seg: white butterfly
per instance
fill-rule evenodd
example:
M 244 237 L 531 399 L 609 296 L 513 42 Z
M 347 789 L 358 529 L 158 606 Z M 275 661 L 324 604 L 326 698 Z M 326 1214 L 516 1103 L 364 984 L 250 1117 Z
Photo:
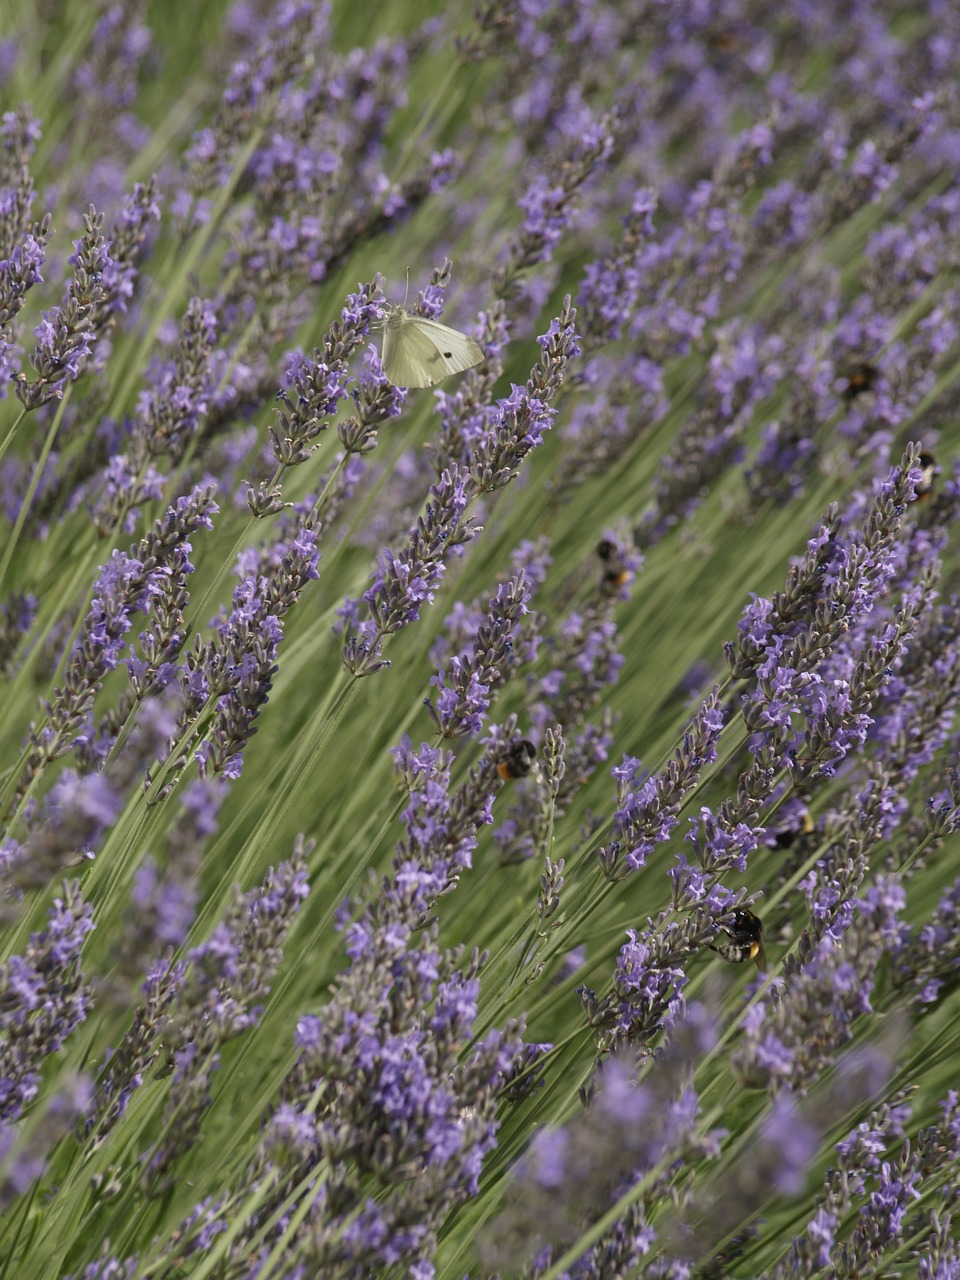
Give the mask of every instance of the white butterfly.
M 452 374 L 463 372 L 484 360 L 484 351 L 473 338 L 441 323 L 408 312 L 401 306 L 387 303 L 384 308 L 386 315 L 380 323 L 383 330 L 381 362 L 385 376 L 392 385 L 415 388 L 433 386 Z

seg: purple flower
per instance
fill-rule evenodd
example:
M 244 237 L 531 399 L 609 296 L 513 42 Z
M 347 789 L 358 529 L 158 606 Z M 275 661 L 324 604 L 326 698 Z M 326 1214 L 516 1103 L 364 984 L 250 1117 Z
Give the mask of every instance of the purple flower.
M 201 1120 L 209 1105 L 209 1083 L 220 1062 L 219 1047 L 257 1024 L 263 1006 L 255 1002 L 265 997 L 282 958 L 282 944 L 308 891 L 304 841 L 299 837 L 292 858 L 269 871 L 262 884 L 244 896 L 236 890 L 234 900 L 206 942 L 188 952 L 187 965 L 179 976 L 166 1015 L 166 1048 L 176 1064 L 165 1108 L 164 1136 L 144 1157 L 143 1188 L 148 1195 L 160 1194 L 169 1184 L 172 1164 L 197 1140 Z
M 44 1060 L 60 1049 L 68 1037 L 86 1018 L 91 1005 L 91 993 L 79 963 L 85 936 L 94 928 L 92 908 L 82 897 L 78 881 L 65 884 L 63 897 L 54 899 L 46 931 L 32 934 L 24 956 L 13 956 L 0 967 L 0 1027 L 4 1031 L 0 1050 L 0 1119 L 15 1120 L 39 1091 Z
M 584 271 L 584 283 L 577 300 L 584 343 L 590 347 L 619 338 L 635 307 L 639 296 L 640 275 L 637 269 L 637 263 L 646 240 L 654 235 L 653 215 L 657 204 L 656 191 L 642 187 L 633 196 L 629 214 L 622 219 L 623 230 L 616 254 L 588 264 Z
M 154 858 L 147 856 L 136 870 L 130 895 L 131 909 L 124 922 L 121 944 L 114 950 L 117 970 L 133 975 L 142 973 L 144 956 L 164 955 L 183 944 L 194 921 L 199 893 L 198 879 L 202 857 L 210 837 L 217 831 L 219 810 L 226 798 L 227 786 L 221 779 L 208 778 L 190 783 L 182 792 L 180 811 L 173 820 L 168 832 L 165 864 L 161 867 Z
M 377 276 L 371 284 L 361 285 L 357 294 L 348 296 L 339 319 L 324 338 L 322 349 L 317 349 L 311 361 L 297 352 L 289 355 L 286 373 L 287 388 L 282 388 L 277 397 L 283 408 L 275 410 L 279 424 L 270 428 L 270 437 L 275 459 L 286 467 L 304 462 L 310 455 L 314 441 L 329 425 L 338 405 L 348 394 L 347 368 L 350 357 L 361 344 L 379 315 L 383 298 L 381 277 Z M 384 407 L 383 414 L 390 417 L 390 407 Z
M 957 926 L 960 909 L 960 881 L 955 881 L 945 889 L 929 917 L 913 926 L 903 924 L 892 942 L 894 980 L 898 988 L 905 988 L 915 1006 L 922 1008 L 937 1003 L 942 986 L 954 977 L 960 967 Z
M 210 304 L 194 297 L 189 304 L 181 323 L 175 359 L 153 367 L 151 389 L 140 394 L 135 417 L 129 429 L 129 443 L 125 453 L 113 457 L 105 473 L 105 487 L 95 507 L 95 518 L 99 532 L 105 533 L 115 526 L 128 527 L 131 517 L 144 500 L 159 495 L 161 478 L 152 463 L 162 456 L 174 464 L 179 461 L 207 413 L 212 387 L 212 354 L 217 340 L 217 318 Z
M 889 586 L 895 567 L 893 548 L 901 527 L 915 452 L 911 446 L 900 466 L 873 493 L 860 527 L 852 529 L 847 537 L 840 537 L 837 513 L 831 510 L 809 546 L 803 561 L 791 571 L 786 591 L 771 602 L 758 600 L 741 621 L 739 644 L 725 646 L 732 673 L 737 677 L 756 676 L 756 690 L 743 696 L 743 715 L 748 730 L 761 731 L 772 748 L 786 742 L 794 717 L 823 681 L 818 670 L 846 632 L 871 611 Z M 817 752 L 828 758 L 847 753 L 847 744 L 827 738 Z M 797 776 L 800 781 L 812 767 L 801 755 L 797 763 Z M 870 676 L 875 690 L 885 677 L 882 656 L 878 671 Z M 903 628 L 909 628 L 912 604 L 904 615 Z M 900 640 L 893 635 L 894 652 Z
M 536 263 L 549 261 L 564 232 L 571 226 L 575 216 L 574 199 L 586 182 L 601 171 L 614 148 L 615 120 L 610 116 L 595 120 L 586 109 L 566 137 L 570 140 L 567 155 L 555 156 L 553 172 L 536 174 L 516 201 L 524 216 L 523 224 L 510 247 L 507 264 L 500 271 L 497 283 L 499 296 L 513 300 L 522 293 L 518 276 Z
M 355 676 L 369 675 L 390 665 L 382 656 L 382 640 L 418 620 L 421 603 L 432 603 L 435 589 L 445 571 L 446 556 L 470 540 L 475 534 L 475 525 L 465 514 L 467 506 L 466 480 L 456 468 L 445 473 L 431 489 L 426 511 L 409 534 L 407 546 L 401 554 L 386 548 L 380 554 L 376 577 L 362 598 L 369 611 L 369 619 L 358 624 L 343 647 L 344 662 Z
M 184 699 L 178 722 L 185 728 L 194 724 L 206 703 L 217 700 L 208 736 L 195 747 L 202 777 L 215 772 L 236 779 L 242 770 L 242 749 L 256 729 L 256 721 L 270 694 L 285 614 L 296 604 L 307 583 L 318 578 L 315 522 L 308 517 L 288 528 L 282 525 L 279 539 L 268 552 L 262 552 L 250 575 L 234 591 L 232 612 L 216 621 L 215 635 L 206 645 L 193 651 L 179 673 Z
M 723 725 L 723 717 L 719 702 L 719 692 L 716 688 L 701 706 L 670 763 L 661 774 L 641 780 L 639 762 L 625 759 L 624 765 L 611 771 L 618 782 L 617 810 L 614 821 L 618 845 L 617 851 L 601 848 L 597 855 L 607 875 L 620 878 L 643 866 L 657 845 L 665 842 L 676 825 L 685 796 L 695 785 L 705 765 L 714 763 L 717 753 L 717 744 Z
M 613 982 L 615 1018 L 614 1031 L 602 1039 L 605 1048 L 624 1043 L 641 1045 L 684 1013 L 682 992 L 688 981 L 680 959 L 688 950 L 685 927 L 681 925 L 655 934 L 641 935 L 637 930 L 627 929 L 629 942 L 622 947 L 618 957 Z M 588 1004 L 588 1017 L 596 1023 L 596 1015 L 590 1012 Z
M 0 1117 L 0 1212 L 10 1208 L 27 1193 L 43 1175 L 54 1150 L 89 1105 L 91 1093 L 89 1079 L 68 1072 L 60 1081 L 58 1091 L 46 1100 L 45 1106 L 33 1107 L 29 1125 L 18 1125 Z
M 21 792 L 52 761 L 59 758 L 76 746 L 104 678 L 119 664 L 134 611 L 150 612 L 153 600 L 164 595 L 163 583 L 170 572 L 167 563 L 199 528 L 211 528 L 216 507 L 210 489 L 197 489 L 170 507 L 136 549 L 136 557 L 117 552 L 102 566 L 89 607 L 65 670 L 63 683 L 45 706 L 45 724 L 31 733 L 31 748 L 21 776 Z
M 676 1022 L 661 1060 L 652 1064 L 638 1081 L 627 1057 L 607 1060 L 590 1089 L 589 1109 L 559 1128 L 539 1130 L 524 1159 L 514 1167 L 512 1191 L 494 1223 L 485 1230 L 481 1244 L 483 1261 L 488 1268 L 516 1269 L 536 1255 L 555 1260 L 585 1228 L 601 1219 L 630 1187 L 641 1187 L 624 1216 L 582 1260 L 586 1275 L 603 1276 L 601 1262 L 619 1245 L 627 1258 L 637 1260 L 650 1250 L 656 1235 L 646 1222 L 659 1200 L 659 1177 L 653 1172 L 693 1153 L 699 1158 L 717 1154 L 717 1136 L 698 1127 L 699 1102 L 689 1082 L 694 1062 L 709 1046 L 712 1031 L 699 1009 L 691 1009 L 689 1016 Z
M 220 181 L 226 181 L 236 153 L 248 138 L 265 102 L 276 89 L 299 78 L 310 49 L 324 46 L 328 36 L 328 13 L 311 5 L 292 3 L 282 8 L 240 59 L 231 68 L 224 87 L 214 129 L 202 129 L 195 137 L 188 156 L 190 190 L 196 195 L 210 190 Z
M 152 177 L 145 183 L 136 183 L 131 193 L 124 197 L 119 211 L 110 228 L 109 244 L 110 258 L 103 271 L 103 295 L 97 309 L 98 320 L 103 322 L 101 332 L 107 332 L 130 307 L 140 278 L 139 265 L 147 250 L 151 224 L 160 221 L 160 199 L 157 179 Z
M 44 313 L 41 323 L 35 330 L 38 344 L 30 360 L 37 376 L 31 384 L 22 373 L 14 376 L 16 394 L 27 410 L 36 409 L 51 398 L 62 398 L 66 383 L 77 378 L 94 345 L 97 335 L 97 309 L 104 299 L 103 275 L 111 260 L 102 231 L 104 217 L 91 206 L 83 221 L 83 237 L 75 242 L 75 253 L 70 260 L 74 268 L 73 278 L 68 286 L 65 303 L 52 312 Z
M 489 599 L 486 617 L 475 629 L 471 643 L 462 646 L 459 653 L 453 654 L 430 681 L 440 690 L 435 705 L 428 703 L 428 711 L 444 738 L 479 733 L 490 705 L 492 691 L 512 678 L 526 656 L 518 641 L 522 641 L 521 620 L 527 613 L 530 590 L 522 572 L 499 586 L 494 596 Z
M 138 1267 L 137 1259 L 132 1257 L 124 1260 L 120 1260 L 109 1253 L 109 1243 L 105 1243 L 101 1257 L 87 1266 L 82 1273 L 71 1273 L 67 1280 L 133 1280 Z
M 16 593 L 10 597 L 9 603 L 0 603 L 0 675 L 9 675 L 17 648 L 23 637 L 30 631 L 36 615 L 38 600 L 33 594 Z
M 842 931 L 835 915 L 834 934 L 821 929 L 801 944 L 798 961 L 788 962 L 786 988 L 763 996 L 752 1008 L 744 1024 L 744 1043 L 734 1056 L 734 1065 L 744 1080 L 776 1093 L 788 1085 L 795 1094 L 805 1091 L 830 1064 L 840 1047 L 851 1039 L 854 1018 L 871 1010 L 871 999 L 877 976 L 877 965 L 891 938 L 898 938 L 897 912 L 903 907 L 902 891 L 894 878 L 889 877 L 874 886 Z
M 495 420 L 473 454 L 470 470 L 472 484 L 478 492 L 490 492 L 505 486 L 518 475 L 520 464 L 530 451 L 542 443 L 543 433 L 552 426 L 555 412 L 550 403 L 563 383 L 568 364 L 579 355 L 579 343 L 574 326 L 576 315 L 567 296 L 559 317 L 552 321 L 548 333 L 538 339 L 543 352 L 542 361 L 535 366 L 524 388 L 514 386 L 510 396 L 497 403 Z
M 548 830 L 599 765 L 605 762 L 612 739 L 610 712 L 601 713 L 598 725 L 589 721 L 607 686 L 616 682 L 624 660 L 617 648 L 616 602 L 603 586 L 583 612 L 575 611 L 555 625 L 555 636 L 546 635 L 543 642 L 551 669 L 532 686 L 528 698 L 528 713 L 534 729 L 532 738 L 546 742 L 548 733 L 556 734 L 563 747 L 557 761 L 556 785 L 550 814 L 544 813 L 544 798 L 539 789 L 520 789 L 505 821 L 494 834 L 504 861 L 520 861 L 530 857 L 540 848 L 545 818 Z
M 183 962 L 173 963 L 168 960 L 155 961 L 142 986 L 144 999 L 134 1012 L 130 1027 L 116 1050 L 108 1048 L 96 1082 L 93 1100 L 84 1124 L 85 1132 L 92 1133 L 92 1142 L 99 1144 L 124 1112 L 135 1090 L 142 1085 L 149 1067 L 158 1058 L 162 1048 L 160 1033 L 167 1013 L 183 980 L 185 969 Z
M 774 1100 L 771 1112 L 762 1126 L 760 1141 L 778 1153 L 773 1174 L 773 1184 L 779 1195 L 796 1196 L 804 1189 L 810 1166 L 817 1154 L 820 1134 L 811 1124 L 800 1116 L 795 1100 L 785 1093 L 780 1093 Z
M 515 1034 L 490 1031 L 468 1050 L 479 990 L 473 964 L 461 971 L 456 954 L 437 950 L 434 926 L 416 927 L 444 884 L 443 870 L 456 850 L 476 840 L 477 807 L 487 803 L 479 778 L 465 786 L 456 797 L 446 794 L 448 760 L 442 754 L 433 759 L 423 750 L 418 770 L 427 771 L 404 816 L 409 835 L 398 848 L 392 876 L 378 886 L 374 899 L 347 932 L 351 963 L 320 1015 L 302 1018 L 296 1032 L 300 1057 L 283 1090 L 288 1104 L 266 1130 L 254 1171 L 268 1161 L 280 1200 L 315 1163 L 349 1147 L 351 1158 L 333 1214 L 335 1231 L 322 1252 L 328 1264 L 333 1256 L 372 1267 L 386 1263 L 426 1265 L 437 1228 L 454 1206 L 476 1192 L 482 1159 L 493 1148 L 495 1099 L 520 1048 Z M 334 1116 L 310 1102 L 320 1079 L 335 1082 L 341 1100 Z M 371 1203 L 366 1192 L 366 1175 L 375 1169 L 384 1193 Z M 412 1220 L 408 1214 L 413 1194 L 419 1207 Z
M 48 215 L 30 231 L 22 230 L 20 242 L 4 247 L 6 255 L 0 261 L 0 316 L 4 317 L 0 327 L 0 398 L 6 398 L 9 381 L 15 376 L 13 366 L 20 350 L 11 339 L 15 317 L 25 304 L 27 293 L 33 286 L 42 282 L 41 269 L 44 263 L 46 241 L 50 233 L 50 217 Z
M 759 836 L 757 831 L 747 823 L 737 820 L 729 810 L 722 810 L 716 814 L 706 807 L 702 807 L 699 820 L 689 819 L 694 826 L 687 838 L 693 847 L 701 867 L 710 874 L 717 875 L 732 869 L 742 872 L 746 869 L 748 855 L 759 846 Z

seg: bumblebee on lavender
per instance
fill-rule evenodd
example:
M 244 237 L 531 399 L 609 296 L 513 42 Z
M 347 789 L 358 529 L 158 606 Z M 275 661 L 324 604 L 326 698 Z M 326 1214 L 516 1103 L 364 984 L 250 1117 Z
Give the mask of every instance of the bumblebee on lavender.
M 776 832 L 773 838 L 775 847 L 779 849 L 788 849 L 801 837 L 810 835 L 814 830 L 814 822 L 809 810 L 804 807 L 797 813 L 793 822 L 788 826 Z
M 929 495 L 934 485 L 936 475 L 939 469 L 934 455 L 927 451 L 923 451 L 918 455 L 917 466 L 921 472 L 921 480 L 915 490 L 915 501 L 924 501 Z
M 597 545 L 596 554 L 603 563 L 604 571 L 601 582 L 601 587 L 605 594 L 614 595 L 634 578 L 633 572 L 625 563 L 617 544 L 610 540 L 604 539 Z
M 536 758 L 536 746 L 527 739 L 518 739 L 512 743 L 508 749 L 505 757 L 497 766 L 499 776 L 505 780 L 514 780 L 527 776 L 530 772 Z
M 760 970 L 766 969 L 766 958 L 762 938 L 763 931 L 761 921 L 753 912 L 745 908 L 738 908 L 732 914 L 732 921 L 727 925 L 721 926 L 731 941 L 710 944 L 712 950 L 728 961 L 734 963 L 741 963 L 752 958 Z
M 850 367 L 846 374 L 847 384 L 842 393 L 842 397 L 848 404 L 861 394 L 872 389 L 879 375 L 879 371 L 875 365 L 865 361 L 861 361 Z

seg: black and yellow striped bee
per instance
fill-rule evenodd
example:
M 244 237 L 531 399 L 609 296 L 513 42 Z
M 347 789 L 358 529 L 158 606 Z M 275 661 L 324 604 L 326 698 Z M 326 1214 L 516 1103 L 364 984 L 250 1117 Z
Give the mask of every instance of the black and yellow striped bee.
M 515 780 L 526 776 L 530 773 L 536 758 L 536 747 L 531 741 L 524 739 L 518 739 L 510 745 L 504 758 L 497 766 L 499 776 L 505 780 Z
M 760 920 L 753 912 L 745 908 L 738 908 L 732 914 L 731 924 L 721 926 L 731 941 L 710 944 L 712 950 L 728 961 L 734 963 L 741 963 L 749 959 L 754 959 L 760 971 L 766 968 L 766 958 L 762 938 L 763 928 Z
M 814 820 L 807 807 L 803 807 L 795 814 L 794 819 L 789 825 L 776 832 L 773 838 L 777 849 L 788 849 L 799 839 L 812 833 L 814 829 Z
M 605 538 L 597 545 L 596 554 L 603 563 L 604 571 L 601 581 L 602 590 L 608 595 L 614 595 L 634 578 L 633 572 L 625 562 L 621 551 L 615 542 Z
M 924 450 L 918 455 L 917 466 L 923 475 L 915 490 L 915 501 L 924 501 L 931 492 L 938 469 L 938 465 L 933 454 Z
M 879 371 L 875 365 L 865 361 L 861 361 L 851 366 L 845 374 L 847 384 L 842 393 L 842 398 L 848 403 L 852 402 L 855 398 L 873 387 L 879 375 Z

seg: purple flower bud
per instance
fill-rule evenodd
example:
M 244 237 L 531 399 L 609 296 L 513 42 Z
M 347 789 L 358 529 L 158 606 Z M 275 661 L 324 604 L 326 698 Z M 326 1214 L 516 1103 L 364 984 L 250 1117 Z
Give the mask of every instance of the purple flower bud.
M 555 410 L 550 406 L 565 378 L 567 365 L 581 353 L 574 325 L 576 314 L 567 296 L 559 317 L 552 321 L 547 334 L 538 339 L 543 353 L 541 361 L 534 368 L 524 388 L 514 386 L 509 397 L 497 403 L 494 423 L 474 452 L 470 468 L 472 482 L 478 492 L 489 492 L 503 487 L 519 475 L 519 466 L 528 453 L 542 443 L 543 433 L 552 427 Z
M 625 759 L 623 767 L 611 771 L 618 782 L 617 810 L 614 821 L 618 840 L 625 853 L 617 876 L 623 876 L 645 865 L 647 858 L 659 844 L 665 842 L 676 825 L 685 796 L 695 785 L 704 766 L 716 760 L 718 739 L 723 726 L 718 689 L 714 688 L 713 692 L 701 706 L 674 757 L 661 775 L 646 777 L 639 786 L 640 762 Z M 597 854 L 603 860 L 603 850 Z
M 0 1117 L 0 1211 L 5 1210 L 30 1191 L 33 1185 L 46 1171 L 51 1154 L 89 1104 L 91 1095 L 90 1083 L 86 1077 L 68 1074 L 65 1080 L 61 1080 L 59 1090 L 48 1099 L 44 1107 L 34 1106 L 29 1125 L 17 1125 Z
M 168 561 L 176 563 L 179 549 L 189 547 L 189 539 L 198 528 L 212 528 L 212 515 L 216 510 L 211 489 L 198 489 L 180 499 L 157 522 L 153 530 L 135 547 L 136 557 L 117 552 L 103 566 L 85 619 L 64 674 L 64 681 L 45 708 L 46 724 L 31 733 L 31 749 L 21 777 L 20 791 L 49 763 L 74 748 L 104 678 L 120 662 L 135 611 L 149 612 L 156 597 L 163 600 L 169 572 Z
M 304 841 L 299 837 L 292 858 L 267 874 L 263 884 L 243 897 L 240 892 L 206 942 L 190 951 L 186 968 L 178 980 L 167 1014 L 167 1048 L 176 1065 L 165 1109 L 164 1138 L 144 1157 L 143 1187 L 147 1194 L 159 1194 L 169 1183 L 171 1165 L 195 1143 L 203 1115 L 209 1105 L 209 1083 L 220 1062 L 219 1047 L 257 1024 L 263 1006 L 253 1002 L 266 996 L 282 957 L 282 944 L 308 891 Z
M 446 738 L 479 732 L 490 704 L 492 691 L 512 678 L 524 658 L 523 650 L 517 642 L 522 639 L 521 620 L 528 612 L 530 589 L 522 573 L 498 586 L 496 594 L 488 601 L 486 616 L 473 631 L 472 642 L 461 645 L 460 652 L 452 656 L 430 681 L 440 690 L 435 707 L 428 703 L 428 710 L 442 735 Z
M 340 319 L 331 329 L 310 361 L 296 351 L 289 357 L 286 373 L 287 386 L 279 392 L 277 398 L 284 408 L 275 410 L 279 424 L 270 428 L 270 437 L 275 458 L 286 467 L 304 462 L 310 455 L 312 443 L 329 425 L 338 405 L 347 395 L 347 370 L 350 357 L 361 344 L 379 317 L 382 300 L 381 279 L 378 275 L 370 285 L 361 285 L 358 293 L 347 297 Z M 383 413 L 390 417 L 391 407 L 384 407 Z
M 432 603 L 435 588 L 444 574 L 446 556 L 470 540 L 476 532 L 476 526 L 465 515 L 467 504 L 466 480 L 456 468 L 443 475 L 438 483 L 432 486 L 425 514 L 411 531 L 404 552 L 396 554 L 386 547 L 380 554 L 376 576 L 362 598 L 369 610 L 369 619 L 361 622 L 348 638 L 343 649 L 344 662 L 355 677 L 373 673 L 390 665 L 381 657 L 383 640 L 418 620 L 421 603 Z
M 59 1050 L 73 1030 L 86 1019 L 91 1003 L 91 994 L 80 966 L 80 955 L 86 935 L 94 928 L 92 907 L 82 899 L 78 881 L 65 884 L 63 897 L 54 899 L 46 931 L 32 934 L 24 956 L 13 956 L 0 967 L 0 1027 L 4 1033 L 0 1051 L 0 1120 L 17 1119 L 25 1105 L 37 1096 L 41 1081 L 40 1071 L 46 1058 Z
M 96 341 L 98 325 L 102 328 L 103 318 L 96 311 L 104 299 L 103 274 L 111 260 L 102 231 L 104 217 L 91 206 L 83 220 L 84 234 L 75 244 L 75 254 L 71 259 L 75 274 L 68 288 L 64 305 L 49 313 L 43 313 L 42 323 L 34 330 L 39 342 L 30 361 L 38 377 L 30 384 L 22 373 L 14 377 L 16 394 L 27 410 L 35 409 L 52 398 L 62 398 L 66 383 L 77 378 Z

